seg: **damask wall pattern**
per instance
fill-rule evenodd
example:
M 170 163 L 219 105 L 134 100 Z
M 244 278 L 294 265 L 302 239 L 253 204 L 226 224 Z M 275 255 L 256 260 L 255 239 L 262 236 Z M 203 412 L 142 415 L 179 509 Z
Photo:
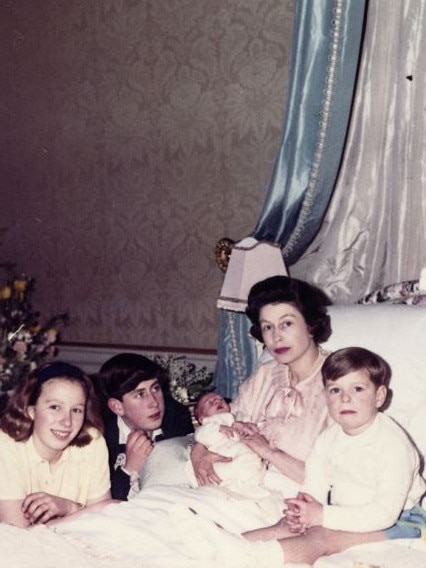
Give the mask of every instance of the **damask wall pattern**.
M 0 106 L 2 113 L 0 178 L 2 187 L 0 226 L 8 228 L 2 239 L 0 261 L 14 261 L 18 270 L 36 278 L 35 306 L 45 315 L 68 309 L 71 321 L 62 337 L 67 342 L 216 349 L 218 318 L 216 302 L 223 276 L 214 261 L 215 243 L 224 236 L 237 240 L 252 232 L 261 209 L 279 145 L 284 113 L 293 17 L 293 0 L 8 0 L 0 3 Z

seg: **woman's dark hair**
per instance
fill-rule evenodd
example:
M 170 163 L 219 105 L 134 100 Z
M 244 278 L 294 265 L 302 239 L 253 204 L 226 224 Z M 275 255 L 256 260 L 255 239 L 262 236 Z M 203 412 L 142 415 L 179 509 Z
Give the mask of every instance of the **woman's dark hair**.
M 331 327 L 330 318 L 327 312 L 327 308 L 332 302 L 322 290 L 306 282 L 284 276 L 273 276 L 257 283 L 252 287 L 249 293 L 246 313 L 252 324 L 250 331 L 251 335 L 259 341 L 263 342 L 259 318 L 261 308 L 269 304 L 288 303 L 296 307 L 302 314 L 316 344 L 327 341 L 331 334 Z
M 94 439 L 89 432 L 89 428 L 95 428 L 102 432 L 103 426 L 100 414 L 98 401 L 90 378 L 79 368 L 64 362 L 46 363 L 30 373 L 27 378 L 15 390 L 9 399 L 0 420 L 0 428 L 17 442 L 28 440 L 32 436 L 34 423 L 28 412 L 28 407 L 33 406 L 37 403 L 44 385 L 49 381 L 57 379 L 73 382 L 81 385 L 85 394 L 85 413 L 83 425 L 79 433 L 69 445 L 80 447 L 88 445 Z
M 324 386 L 328 382 L 332 382 L 350 373 L 358 371 L 365 371 L 368 375 L 370 379 L 376 387 L 382 386 L 389 387 L 391 376 L 391 369 L 388 363 L 379 355 L 364 348 L 358 347 L 348 347 L 336 351 L 329 355 L 323 364 L 322 369 L 322 374 Z
M 107 360 L 101 367 L 94 379 L 101 396 L 106 401 L 110 398 L 114 398 L 122 401 L 124 395 L 134 390 L 142 382 L 148 380 L 157 379 L 160 383 L 163 392 L 167 390 L 168 382 L 166 371 L 160 365 L 144 356 L 133 353 L 121 353 Z

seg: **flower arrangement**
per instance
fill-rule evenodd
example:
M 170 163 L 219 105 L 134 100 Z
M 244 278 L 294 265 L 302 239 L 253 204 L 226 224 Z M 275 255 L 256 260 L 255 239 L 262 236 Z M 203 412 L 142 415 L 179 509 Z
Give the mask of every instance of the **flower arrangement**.
M 34 310 L 31 304 L 31 297 L 35 284 L 34 280 L 23 275 L 6 281 L 0 288 L 0 394 L 13 390 L 27 374 L 39 364 L 56 355 L 57 349 L 56 345 L 59 339 L 58 326 L 68 324 L 68 313 L 62 313 L 52 317 L 43 324 L 39 323 L 39 313 Z
M 215 389 L 212 385 L 213 379 L 213 372 L 209 372 L 206 367 L 198 367 L 193 363 L 189 362 L 185 355 L 178 355 L 169 354 L 165 355 L 154 355 L 153 359 L 166 370 L 169 380 L 169 384 L 170 392 L 175 399 L 182 403 L 187 404 L 195 402 L 203 393 L 208 392 Z

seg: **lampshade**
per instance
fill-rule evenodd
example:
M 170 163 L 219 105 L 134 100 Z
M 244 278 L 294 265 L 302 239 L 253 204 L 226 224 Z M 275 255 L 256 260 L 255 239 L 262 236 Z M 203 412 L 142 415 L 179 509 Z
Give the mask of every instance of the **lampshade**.
M 223 309 L 240 312 L 244 312 L 246 308 L 249 291 L 254 284 L 269 277 L 279 275 L 288 275 L 282 255 L 280 246 L 278 244 L 262 241 L 258 241 L 250 236 L 234 245 L 232 249 L 219 298 L 217 302 L 217 306 Z

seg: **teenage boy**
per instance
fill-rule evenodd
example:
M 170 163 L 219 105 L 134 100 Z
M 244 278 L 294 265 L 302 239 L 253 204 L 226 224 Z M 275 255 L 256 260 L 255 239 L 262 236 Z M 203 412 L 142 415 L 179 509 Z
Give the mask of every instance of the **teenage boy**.
M 127 500 L 129 496 L 140 491 L 140 483 L 139 472 L 146 462 L 153 448 L 153 444 L 158 441 L 188 434 L 193 432 L 193 426 L 190 414 L 186 407 L 172 398 L 167 389 L 167 377 L 161 366 L 144 356 L 133 353 L 121 353 L 107 360 L 102 366 L 95 379 L 103 401 L 104 433 L 108 448 L 112 499 Z

